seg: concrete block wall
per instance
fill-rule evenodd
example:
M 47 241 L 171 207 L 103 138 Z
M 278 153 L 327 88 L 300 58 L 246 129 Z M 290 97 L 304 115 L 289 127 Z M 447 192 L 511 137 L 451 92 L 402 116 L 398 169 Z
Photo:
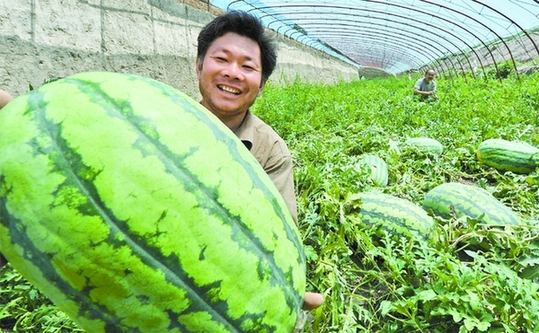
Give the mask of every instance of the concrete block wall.
M 0 86 L 17 96 L 29 90 L 29 86 L 38 87 L 47 79 L 67 76 L 82 71 L 104 71 L 125 72 L 147 76 L 166 83 L 181 90 L 194 98 L 199 98 L 194 66 L 196 53 L 196 40 L 199 30 L 221 11 L 211 6 L 206 0 L 165 0 L 0 0 Z M 358 71 L 356 67 L 318 51 L 307 47 L 285 36 L 274 34 L 278 42 L 278 65 L 270 80 L 279 84 L 285 84 L 292 81 L 297 77 L 307 82 L 320 82 L 330 84 L 341 80 L 350 81 L 358 78 Z

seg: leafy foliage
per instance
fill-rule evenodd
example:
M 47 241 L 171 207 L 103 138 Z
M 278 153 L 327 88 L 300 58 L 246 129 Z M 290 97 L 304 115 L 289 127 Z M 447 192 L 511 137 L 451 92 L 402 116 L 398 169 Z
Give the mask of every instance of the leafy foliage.
M 481 141 L 490 138 L 525 141 L 539 147 L 539 76 L 520 77 L 510 76 L 502 81 L 473 80 L 461 77 L 438 79 L 440 101 L 433 103 L 417 102 L 411 95 L 414 79 L 394 78 L 322 85 L 307 84 L 297 81 L 284 88 L 268 84 L 253 111 L 272 126 L 287 142 L 295 159 L 295 175 L 301 233 L 308 261 L 308 289 L 325 294 L 326 304 L 312 312 L 312 319 L 304 330 L 309 332 L 537 332 L 539 325 L 539 170 L 527 175 L 499 172 L 476 162 L 476 148 Z M 350 198 L 356 193 L 375 189 L 422 205 L 423 196 L 436 185 L 452 181 L 472 184 L 486 189 L 518 214 L 527 223 L 520 226 L 504 227 L 482 224 L 470 218 L 435 219 L 435 228 L 426 240 L 397 238 L 365 226 L 357 215 L 350 214 Z M 8 266 L 0 271 L 0 328 L 24 332 L 74 332 L 78 329 L 42 295 Z M 357 168 L 358 159 L 366 153 L 378 155 L 386 161 L 389 171 L 389 185 L 381 189 L 371 182 L 367 168 Z M 402 145 L 408 137 L 431 137 L 443 143 L 444 151 L 438 155 Z
M 479 143 L 488 138 L 501 138 L 539 144 L 538 90 L 539 76 L 509 77 L 502 81 L 477 81 L 462 77 L 438 81 L 440 101 L 433 103 L 418 102 L 411 97 L 413 82 L 405 78 L 360 81 L 329 86 L 297 83 L 288 87 L 268 86 L 256 105 L 255 113 L 274 126 L 288 143 L 296 160 L 295 172 L 300 213 L 300 227 L 309 261 L 308 276 L 311 290 L 322 292 L 326 298 L 325 304 L 313 312 L 314 320 L 306 331 L 325 332 L 534 332 L 539 329 L 539 222 L 539 169 L 528 175 L 500 172 L 477 163 L 476 150 Z M 485 188 L 524 219 L 527 224 L 516 227 L 487 226 L 469 218 L 436 219 L 436 227 L 428 241 L 379 236 L 377 231 L 364 226 L 357 217 L 346 213 L 350 194 L 376 189 L 365 173 L 352 167 L 362 154 L 375 154 L 385 159 L 389 169 L 389 186 L 382 191 L 421 204 L 427 191 L 444 182 L 461 182 Z M 439 155 L 404 146 L 408 137 L 430 137 L 442 142 L 445 151 Z
M 25 280 L 15 271 L 9 265 L 0 268 L 0 332 L 19 332 L 54 333 L 82 332 L 63 312 L 58 310 L 56 306 L 34 287 Z

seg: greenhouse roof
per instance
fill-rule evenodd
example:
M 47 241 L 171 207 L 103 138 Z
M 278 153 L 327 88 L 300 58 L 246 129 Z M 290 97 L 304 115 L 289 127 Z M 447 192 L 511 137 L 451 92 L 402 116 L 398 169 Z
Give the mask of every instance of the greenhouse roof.
M 495 64 L 501 61 L 510 61 L 515 64 L 514 54 L 516 46 L 530 60 L 539 58 L 539 0 L 326 0 L 313 1 L 305 0 L 276 1 L 272 0 L 211 0 L 212 5 L 225 10 L 243 10 L 251 12 L 260 18 L 266 27 L 359 67 L 366 66 L 379 68 L 394 74 L 421 69 L 428 66 L 444 71 L 449 69 L 464 70 L 483 68 L 486 63 Z M 517 42 L 509 43 L 510 39 Z

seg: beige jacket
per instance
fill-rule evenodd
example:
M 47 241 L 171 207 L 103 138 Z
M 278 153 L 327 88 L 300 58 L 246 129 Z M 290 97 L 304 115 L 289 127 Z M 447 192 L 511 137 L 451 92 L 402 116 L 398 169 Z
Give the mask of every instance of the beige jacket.
M 235 132 L 236 136 L 241 140 L 254 156 L 269 176 L 283 197 L 294 220 L 297 225 L 297 210 L 293 174 L 293 163 L 291 154 L 284 140 L 268 125 L 249 111 L 248 111 L 241 125 Z

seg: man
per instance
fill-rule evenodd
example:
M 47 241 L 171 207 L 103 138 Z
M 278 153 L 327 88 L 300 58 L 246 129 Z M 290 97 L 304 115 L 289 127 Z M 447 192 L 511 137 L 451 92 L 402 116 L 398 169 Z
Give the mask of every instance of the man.
M 9 102 L 14 98 L 6 91 L 0 88 L 0 109 L 1 109 Z
M 428 100 L 430 101 L 439 99 L 436 93 L 436 82 L 433 80 L 435 75 L 435 71 L 431 69 L 426 71 L 424 78 L 418 79 L 414 86 L 414 95 L 419 95 L 422 100 Z
M 265 84 L 275 67 L 277 58 L 274 44 L 257 18 L 245 12 L 233 11 L 219 16 L 202 29 L 198 37 L 196 70 L 201 96 L 201 104 L 209 110 L 238 136 L 255 157 L 272 180 L 283 197 L 294 219 L 297 224 L 297 213 L 294 189 L 292 157 L 283 139 L 269 126 L 248 110 L 262 92 Z M 316 308 L 323 303 L 323 296 L 315 293 L 306 293 L 303 308 L 309 310 Z

